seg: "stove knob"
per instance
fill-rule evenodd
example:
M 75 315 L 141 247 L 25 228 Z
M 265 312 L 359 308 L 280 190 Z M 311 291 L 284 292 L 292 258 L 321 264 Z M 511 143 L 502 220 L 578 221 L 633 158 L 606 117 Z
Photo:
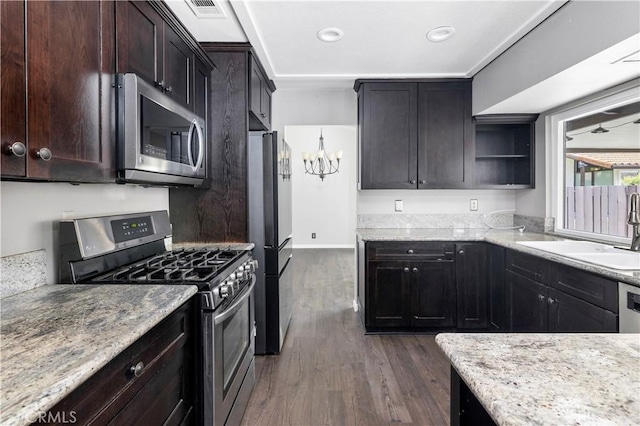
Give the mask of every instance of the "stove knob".
M 232 282 L 236 280 L 237 279 L 237 275 L 236 272 L 234 272 L 230 274 L 227 278 L 228 281 Z
M 247 267 L 250 272 L 255 272 L 258 268 L 258 261 L 254 259 L 247 261 Z
M 225 298 L 233 295 L 233 285 L 225 284 L 224 284 L 219 287 L 219 293 L 220 297 Z

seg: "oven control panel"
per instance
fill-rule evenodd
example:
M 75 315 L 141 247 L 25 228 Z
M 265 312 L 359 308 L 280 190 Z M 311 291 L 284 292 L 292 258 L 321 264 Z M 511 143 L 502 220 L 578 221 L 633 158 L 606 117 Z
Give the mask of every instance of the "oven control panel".
M 222 298 L 229 298 L 241 291 L 250 277 L 250 274 L 257 270 L 258 266 L 257 260 L 253 259 L 249 259 L 241 265 L 225 279 L 221 285 L 217 289 L 218 295 Z
M 142 216 L 140 217 L 136 217 L 124 219 L 114 220 L 111 221 L 111 226 L 115 243 L 119 243 L 155 234 L 152 221 L 151 216 Z

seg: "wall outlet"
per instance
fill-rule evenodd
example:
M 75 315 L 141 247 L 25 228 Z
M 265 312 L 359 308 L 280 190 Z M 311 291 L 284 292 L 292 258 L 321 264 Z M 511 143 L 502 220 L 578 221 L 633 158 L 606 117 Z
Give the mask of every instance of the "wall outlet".
M 470 211 L 477 211 L 478 209 L 478 200 L 476 199 L 470 199 Z
M 312 233 L 311 236 L 312 239 L 316 239 L 316 233 Z
M 403 201 L 401 200 L 395 200 L 395 212 L 402 212 L 403 210 Z

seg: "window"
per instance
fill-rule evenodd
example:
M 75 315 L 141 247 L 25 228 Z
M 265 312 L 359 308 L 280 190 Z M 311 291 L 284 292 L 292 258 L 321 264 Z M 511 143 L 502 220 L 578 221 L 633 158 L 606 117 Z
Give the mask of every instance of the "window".
M 552 145 L 552 202 L 555 213 L 555 226 L 558 233 L 616 243 L 629 243 L 633 229 L 627 223 L 630 194 L 640 190 L 640 88 L 635 88 L 604 97 L 558 113 L 550 117 Z

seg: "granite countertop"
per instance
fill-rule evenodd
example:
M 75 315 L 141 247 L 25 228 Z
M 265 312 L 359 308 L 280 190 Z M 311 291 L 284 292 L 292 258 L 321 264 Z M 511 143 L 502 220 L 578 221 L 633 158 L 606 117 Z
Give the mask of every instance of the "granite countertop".
M 517 241 L 543 241 L 566 240 L 567 238 L 545 234 L 529 232 L 520 232 L 516 230 L 503 230 L 480 228 L 476 229 L 471 228 L 366 228 L 358 228 L 355 233 L 364 241 L 484 241 L 504 247 L 534 255 L 549 260 L 577 268 L 640 287 L 640 270 L 631 271 L 608 268 L 530 247 L 520 245 Z
M 436 341 L 450 360 L 452 365 L 492 418 L 500 425 L 563 424 L 623 425 L 640 423 L 640 334 L 452 334 L 446 333 L 436 336 Z
M 196 286 L 170 285 L 47 285 L 0 300 L 0 329 L 1 333 L 0 350 L 0 425 L 26 425 L 38 413 L 48 410 L 97 371 L 194 295 L 198 291 Z

